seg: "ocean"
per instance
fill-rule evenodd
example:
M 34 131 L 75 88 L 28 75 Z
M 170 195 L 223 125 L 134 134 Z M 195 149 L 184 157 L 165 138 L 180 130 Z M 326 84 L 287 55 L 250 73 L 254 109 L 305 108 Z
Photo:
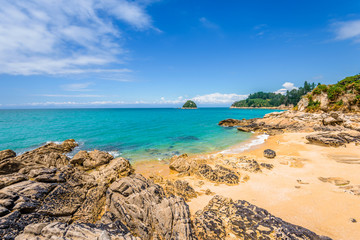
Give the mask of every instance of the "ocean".
M 11 149 L 20 154 L 26 151 L 36 148 L 49 142 L 59 142 L 69 139 L 74 139 L 80 144 L 71 155 L 80 150 L 91 150 L 96 149 L 109 152 L 116 157 L 121 156 L 127 158 L 131 161 L 148 160 L 159 160 L 168 158 L 175 154 L 190 153 L 204 153 L 224 150 L 250 138 L 252 134 L 240 132 L 235 128 L 225 128 L 217 125 L 219 121 L 229 118 L 245 119 L 262 117 L 266 114 L 278 110 L 256 109 L 203 108 L 192 110 L 187 110 L 171 108 L 115 108 L 113 109 L 37 109 L 15 110 L 0 110 L 0 150 Z

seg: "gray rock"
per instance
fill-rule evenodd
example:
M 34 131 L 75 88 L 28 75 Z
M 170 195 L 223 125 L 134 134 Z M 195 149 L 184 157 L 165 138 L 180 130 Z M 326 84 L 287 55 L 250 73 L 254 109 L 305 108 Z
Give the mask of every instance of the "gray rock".
M 299 226 L 294 225 L 272 215 L 264 209 L 260 208 L 245 201 L 234 201 L 231 199 L 216 195 L 212 199 L 204 209 L 195 213 L 194 226 L 199 240 L 204 239 L 223 239 L 231 233 L 237 239 L 291 239 L 324 240 L 330 238 L 319 236 L 311 231 Z
M 125 225 L 129 227 L 130 231 L 142 239 L 194 239 L 190 221 L 190 213 L 188 207 L 182 198 L 176 197 L 169 197 L 167 198 L 162 188 L 151 181 L 146 179 L 140 175 L 134 174 L 127 177 L 123 178 L 113 183 L 108 189 L 106 202 L 108 213 L 104 215 L 102 221 L 106 223 L 113 221 L 111 217 L 115 217 L 124 221 Z
M 275 151 L 270 149 L 265 149 L 263 155 L 264 153 L 264 157 L 269 158 L 275 158 L 276 156 L 276 152 Z

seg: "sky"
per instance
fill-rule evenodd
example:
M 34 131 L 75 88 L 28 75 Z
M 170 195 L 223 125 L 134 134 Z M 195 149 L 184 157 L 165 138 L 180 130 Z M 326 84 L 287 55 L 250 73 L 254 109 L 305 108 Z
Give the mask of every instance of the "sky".
M 356 0 L 272 0 L 211 0 L 79 0 L 75 1 L 57 0 L 2 0 L 0 11 L 0 108 L 51 108 L 94 107 L 179 107 L 190 98 L 200 106 L 230 106 L 234 101 L 244 99 L 250 93 L 261 91 L 282 93 L 303 85 L 304 81 L 328 84 L 335 83 L 343 78 L 360 73 L 360 1 Z

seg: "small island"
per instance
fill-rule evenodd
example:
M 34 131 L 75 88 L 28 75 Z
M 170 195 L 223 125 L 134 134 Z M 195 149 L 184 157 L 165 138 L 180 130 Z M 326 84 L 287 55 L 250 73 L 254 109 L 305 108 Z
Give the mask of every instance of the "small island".
M 197 106 L 195 102 L 191 100 L 189 100 L 183 105 L 182 109 L 197 109 Z

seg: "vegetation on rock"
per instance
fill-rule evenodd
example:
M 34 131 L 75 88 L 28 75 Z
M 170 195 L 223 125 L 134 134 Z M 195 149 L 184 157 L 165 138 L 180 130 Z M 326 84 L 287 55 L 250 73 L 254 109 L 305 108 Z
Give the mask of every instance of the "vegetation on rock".
M 360 74 L 348 77 L 335 84 L 327 85 L 322 84 L 317 86 L 312 92 L 307 94 L 306 96 L 299 105 L 300 106 L 299 110 L 304 110 L 310 112 L 321 110 L 326 111 L 358 111 L 360 106 Z
M 197 108 L 197 105 L 195 104 L 196 103 L 190 100 L 188 100 L 183 106 L 182 108 Z
M 231 107 L 278 107 L 282 105 L 288 106 L 291 105 L 296 105 L 300 101 L 301 97 L 312 91 L 316 87 L 315 83 L 309 83 L 305 80 L 304 86 L 297 89 L 294 89 L 290 91 L 287 91 L 285 95 L 279 93 L 265 92 L 257 92 L 249 95 L 247 99 L 239 101 L 234 102 Z

